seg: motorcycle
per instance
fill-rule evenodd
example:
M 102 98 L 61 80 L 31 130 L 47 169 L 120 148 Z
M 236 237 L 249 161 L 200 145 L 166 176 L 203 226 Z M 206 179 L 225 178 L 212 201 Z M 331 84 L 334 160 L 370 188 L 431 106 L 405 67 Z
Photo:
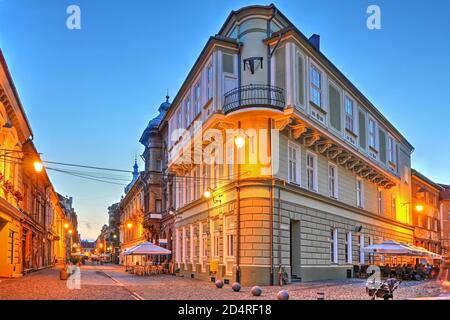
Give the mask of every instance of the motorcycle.
M 366 283 L 366 292 L 371 298 L 371 300 L 375 300 L 377 298 L 381 298 L 385 300 L 393 299 L 394 298 L 393 293 L 399 286 L 402 281 L 400 281 L 394 278 L 390 278 L 380 283 L 374 282 L 370 282 Z

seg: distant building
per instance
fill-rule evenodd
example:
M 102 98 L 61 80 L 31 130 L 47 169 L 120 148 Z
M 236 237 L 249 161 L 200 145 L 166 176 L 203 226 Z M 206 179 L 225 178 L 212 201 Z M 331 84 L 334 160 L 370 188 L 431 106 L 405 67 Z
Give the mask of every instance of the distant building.
M 440 205 L 439 198 L 443 188 L 439 185 L 435 183 L 416 170 L 412 169 L 412 205 L 413 215 L 414 237 L 414 244 L 435 253 L 441 254 L 441 250 L 440 217 Z
M 450 257 L 450 185 L 441 184 L 440 186 L 444 189 L 440 193 L 440 201 L 441 199 L 440 208 L 440 216 L 441 222 L 440 226 L 441 230 L 441 241 L 443 249 L 443 254 Z

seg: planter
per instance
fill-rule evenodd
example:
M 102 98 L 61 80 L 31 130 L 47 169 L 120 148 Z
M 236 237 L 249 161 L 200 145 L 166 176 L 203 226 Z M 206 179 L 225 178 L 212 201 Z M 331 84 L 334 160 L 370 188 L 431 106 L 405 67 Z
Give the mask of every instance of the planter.
M 68 273 L 66 269 L 64 268 L 60 270 L 60 280 L 67 280 L 68 278 Z

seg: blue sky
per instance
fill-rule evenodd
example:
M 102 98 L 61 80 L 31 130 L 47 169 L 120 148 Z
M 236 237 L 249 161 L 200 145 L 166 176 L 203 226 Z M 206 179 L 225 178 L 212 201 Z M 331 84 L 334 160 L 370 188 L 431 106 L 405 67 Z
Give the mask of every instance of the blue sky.
M 131 170 L 135 154 L 141 155 L 143 148 L 138 141 L 148 121 L 157 114 L 157 108 L 168 91 L 173 97 L 210 35 L 216 34 L 230 11 L 257 2 L 251 1 L 173 1 L 39 0 L 0 0 L 0 43 L 34 132 L 36 144 L 45 160 L 85 164 Z M 450 1 L 324 1 L 275 1 L 279 9 L 307 36 L 316 33 L 321 34 L 321 49 L 336 66 L 362 91 L 414 146 L 413 167 L 435 181 L 450 184 L 450 112 L 448 94 L 450 86 L 450 49 L 448 16 Z M 94 239 L 107 219 L 107 206 L 119 200 L 123 190 L 122 186 L 98 183 L 49 171 L 55 186 L 60 193 L 73 196 L 79 217 L 82 237 Z M 66 7 L 75 3 L 81 7 L 81 30 L 69 31 L 66 27 Z M 381 7 L 382 30 L 366 29 L 366 9 L 372 3 Z

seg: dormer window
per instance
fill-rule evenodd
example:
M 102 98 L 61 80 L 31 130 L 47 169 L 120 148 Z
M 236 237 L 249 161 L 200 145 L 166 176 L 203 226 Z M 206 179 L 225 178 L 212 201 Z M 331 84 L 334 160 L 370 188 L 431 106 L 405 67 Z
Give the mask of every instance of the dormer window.
M 322 102 L 322 87 L 321 85 L 322 77 L 321 73 L 317 67 L 311 64 L 310 71 L 310 99 L 316 106 L 321 107 L 322 107 L 321 100 Z
M 354 105 L 352 100 L 347 96 L 345 96 L 345 121 L 346 129 L 351 132 L 355 132 L 354 127 Z

